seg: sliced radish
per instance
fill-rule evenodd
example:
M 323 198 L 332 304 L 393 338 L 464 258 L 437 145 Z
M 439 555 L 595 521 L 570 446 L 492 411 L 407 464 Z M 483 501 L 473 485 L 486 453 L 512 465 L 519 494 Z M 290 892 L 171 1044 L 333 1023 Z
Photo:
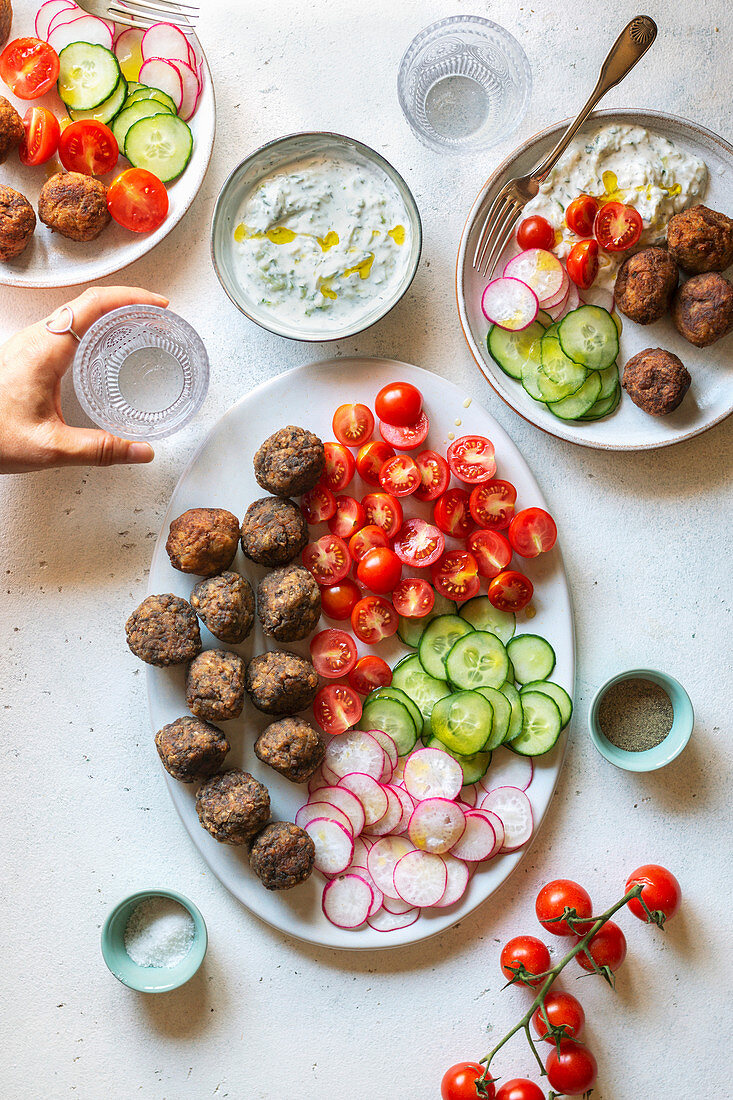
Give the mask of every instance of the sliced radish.
M 570 312 L 578 308 L 580 304 L 580 295 L 576 284 L 571 281 L 570 284 L 568 298 L 566 304 L 566 312 Z
M 504 277 L 520 280 L 531 288 L 544 308 L 544 303 L 552 300 L 568 278 L 564 268 L 558 257 L 548 250 L 533 247 L 521 253 L 506 265 L 503 272 Z
M 388 786 L 382 786 L 388 800 L 388 807 L 382 818 L 371 824 L 366 824 L 365 833 L 376 836 L 384 836 L 398 830 L 403 817 L 402 803 L 392 788 Z
M 594 305 L 604 309 L 611 313 L 614 307 L 614 296 L 611 291 L 599 286 L 591 286 L 591 287 L 578 292 L 584 304 Z
M 368 925 L 373 929 L 382 932 L 389 932 L 409 927 L 417 921 L 420 915 L 420 909 L 411 907 L 404 913 L 399 915 L 391 913 L 383 909 L 367 920 Z
M 143 60 L 154 58 L 165 58 L 169 60 L 181 60 L 190 66 L 190 54 L 187 37 L 178 27 L 169 23 L 161 22 L 152 25 L 145 31 L 142 40 L 142 51 Z
M 73 7 L 62 9 L 52 16 L 49 22 L 46 38 L 47 42 L 50 34 L 56 27 L 62 23 L 66 23 L 79 18 L 88 14 L 80 9 L 75 3 Z
M 477 811 L 469 811 L 465 816 L 465 830 L 459 841 L 452 849 L 450 854 L 459 859 L 477 862 L 491 858 L 497 847 L 497 842 L 496 834 L 487 817 Z
M 470 807 L 475 807 L 477 800 L 477 787 L 475 783 L 462 788 L 459 794 L 459 800 L 461 801 Z
M 76 42 L 81 42 L 100 45 L 108 49 L 112 48 L 112 34 L 105 22 L 92 16 L 84 15 L 66 22 L 55 21 L 48 35 L 48 44 L 59 54 L 66 46 Z
M 318 789 L 330 785 L 329 781 L 325 778 L 321 766 L 310 777 L 307 784 L 309 795 L 311 795 Z
M 334 786 L 327 786 L 316 791 L 311 803 L 330 804 L 339 809 L 346 817 L 351 825 L 353 835 L 358 836 L 365 827 L 365 813 L 364 808 L 358 797 L 350 790 L 344 787 Z
M 471 877 L 468 865 L 463 861 L 448 854 L 443 854 L 442 858 L 446 866 L 447 876 L 447 882 L 446 889 L 441 899 L 435 904 L 439 908 L 444 908 L 457 902 L 464 894 Z
M 386 792 L 379 782 L 369 775 L 357 772 L 345 776 L 340 779 L 338 785 L 353 791 L 364 807 L 366 826 L 371 826 L 385 816 L 389 807 L 389 800 Z
M 515 786 L 525 791 L 529 788 L 533 775 L 533 764 L 531 758 L 516 754 L 505 748 L 500 746 L 492 754 L 491 763 L 487 772 L 479 782 L 486 791 L 490 791 L 497 787 L 504 786 Z
M 51 21 L 60 12 L 78 8 L 72 0 L 47 0 L 47 2 L 43 3 L 38 10 L 35 20 L 35 36 L 41 40 L 45 40 L 49 31 Z
M 392 784 L 391 789 L 400 801 L 402 806 L 402 818 L 399 824 L 394 830 L 395 833 L 402 833 L 406 831 L 416 804 L 411 795 L 402 787 Z
M 139 28 L 127 27 L 118 35 L 114 42 L 114 52 L 119 61 L 123 61 L 129 56 L 136 53 L 141 52 L 141 47 L 142 41 L 145 31 Z
M 386 733 L 380 730 L 370 730 L 366 732 L 378 742 L 388 757 L 392 766 L 393 771 L 397 767 L 399 758 L 396 745 L 392 737 Z
M 369 851 L 372 843 L 368 842 L 363 838 L 359 836 L 354 839 L 354 847 L 351 866 L 355 865 L 360 866 L 367 866 L 367 860 Z
M 414 908 L 399 898 L 395 898 L 384 895 L 383 905 L 386 911 L 395 915 L 400 915 L 410 911 Z
M 348 929 L 357 928 L 365 922 L 372 908 L 373 892 L 367 880 L 356 874 L 344 874 L 335 878 L 324 887 L 322 902 L 322 910 L 329 921 L 338 927 Z
M 538 299 L 533 290 L 525 283 L 513 277 L 502 277 L 488 284 L 482 296 L 482 310 L 488 320 L 502 328 L 512 331 L 522 330 L 534 321 L 539 311 Z
M 564 301 L 567 297 L 571 280 L 569 278 L 566 271 L 562 269 L 562 280 L 561 285 L 555 294 L 541 302 L 541 309 L 548 311 L 550 307 L 554 307 Z
M 354 843 L 350 831 L 332 818 L 321 817 L 313 819 L 303 826 L 304 830 L 312 839 L 315 847 L 314 867 L 325 874 L 338 874 L 346 870 L 352 859 Z
M 353 862 L 346 871 L 350 874 L 356 874 L 365 879 L 371 887 L 373 895 L 373 899 L 368 916 L 372 916 L 383 906 L 384 896 L 378 888 L 371 877 L 366 866 L 361 865 L 357 865 Z
M 197 38 L 193 35 L 188 35 L 186 38 L 189 54 L 188 61 L 192 68 L 198 73 L 203 64 L 203 55 L 198 43 Z
M 367 732 L 352 730 L 331 739 L 327 747 L 324 762 L 327 767 L 339 778 L 357 772 L 368 775 L 377 780 L 381 778 L 384 768 L 385 753 L 380 744 Z
M 417 800 L 435 797 L 440 797 L 455 800 L 463 784 L 463 774 L 460 764 L 447 753 L 439 749 L 425 748 L 413 752 L 406 762 L 404 772 L 404 784 L 407 791 Z
M 447 882 L 447 867 L 441 856 L 415 850 L 404 855 L 397 863 L 394 870 L 394 888 L 400 898 L 408 904 L 422 907 L 436 905 L 445 893 Z
M 505 843 L 505 831 L 503 823 L 496 813 L 482 805 L 478 811 L 487 819 L 494 829 L 496 836 L 496 841 L 495 850 L 489 858 L 501 851 Z
M 567 311 L 567 303 L 569 294 L 569 290 L 557 304 L 544 306 L 542 308 L 551 318 L 555 322 L 564 316 Z
M 399 757 L 394 769 L 391 781 L 393 785 L 397 785 L 404 786 L 404 770 L 407 758 L 408 757 Z
M 513 851 L 523 845 L 531 838 L 533 830 L 533 818 L 531 804 L 524 791 L 512 786 L 502 786 L 490 791 L 483 803 L 485 808 L 497 814 L 503 823 L 505 831 L 505 840 L 502 850 L 506 852 Z
M 182 82 L 183 96 L 181 106 L 179 110 L 179 115 L 184 121 L 188 121 L 194 114 L 198 103 L 200 90 L 197 74 L 188 63 L 172 57 L 169 62 L 178 70 Z
M 367 864 L 369 872 L 377 887 L 381 890 L 385 897 L 395 897 L 394 872 L 395 866 L 402 857 L 408 853 L 415 850 L 413 844 L 405 837 L 383 837 L 374 844 L 368 853 Z
M 181 76 L 177 68 L 166 59 L 152 58 L 143 62 L 139 75 L 139 82 L 147 86 L 156 88 L 171 96 L 176 105 L 177 110 L 180 110 L 183 99 L 183 84 Z
M 428 798 L 418 803 L 409 821 L 408 836 L 417 848 L 424 851 L 439 854 L 449 851 L 459 840 L 465 829 L 466 821 L 464 813 L 456 803 L 444 798 Z
M 334 804 L 323 801 L 317 801 L 301 806 L 295 816 L 295 824 L 304 829 L 309 822 L 321 818 L 328 818 L 336 822 L 349 832 L 353 839 L 354 831 L 351 821 L 347 814 Z

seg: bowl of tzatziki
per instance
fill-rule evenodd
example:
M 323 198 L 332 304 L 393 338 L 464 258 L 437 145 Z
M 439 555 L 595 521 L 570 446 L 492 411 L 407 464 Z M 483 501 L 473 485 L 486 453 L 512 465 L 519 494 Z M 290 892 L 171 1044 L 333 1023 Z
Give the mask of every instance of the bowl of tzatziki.
M 382 319 L 405 294 L 417 271 L 422 243 L 421 221 L 415 200 L 401 175 L 378 152 L 356 140 L 335 133 L 309 132 L 286 136 L 266 144 L 243 160 L 228 177 L 217 199 L 212 222 L 212 257 L 217 276 L 230 299 L 245 315 L 260 326 L 288 339 L 323 342 L 352 336 Z

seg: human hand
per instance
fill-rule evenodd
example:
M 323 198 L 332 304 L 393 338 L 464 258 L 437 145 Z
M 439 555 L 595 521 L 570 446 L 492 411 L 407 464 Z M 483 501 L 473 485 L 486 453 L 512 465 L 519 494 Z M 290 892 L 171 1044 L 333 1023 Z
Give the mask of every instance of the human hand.
M 45 328 L 45 319 L 15 334 L 0 349 L 0 473 L 16 473 L 68 465 L 91 465 L 104 466 L 121 463 L 144 463 L 153 460 L 154 452 L 148 443 L 123 440 L 103 430 L 72 427 L 64 422 L 60 405 L 61 379 L 72 362 L 77 345 L 73 335 L 52 333 Z M 68 304 L 74 315 L 73 330 L 81 337 L 94 322 L 110 310 L 138 303 L 167 307 L 168 299 L 136 287 L 94 287 L 87 290 Z M 62 308 L 50 316 L 60 315 L 62 324 L 68 316 Z

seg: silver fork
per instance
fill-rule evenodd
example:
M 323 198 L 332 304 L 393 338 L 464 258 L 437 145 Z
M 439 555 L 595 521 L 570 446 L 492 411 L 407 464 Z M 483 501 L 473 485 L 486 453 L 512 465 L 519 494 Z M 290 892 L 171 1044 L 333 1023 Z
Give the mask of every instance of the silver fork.
M 193 24 L 199 16 L 199 6 L 177 0 L 78 0 L 78 5 L 89 14 L 101 18 L 107 18 L 124 25 L 144 29 L 158 22 L 167 22 L 178 26 L 183 33 L 193 33 Z
M 536 196 L 541 185 L 597 104 L 607 92 L 621 82 L 652 45 L 657 35 L 657 26 L 650 17 L 641 15 L 631 20 L 612 46 L 602 66 L 597 83 L 587 102 L 548 155 L 530 174 L 508 181 L 493 201 L 484 220 L 474 254 L 473 266 L 482 276 L 491 275 L 509 240 L 526 203 Z

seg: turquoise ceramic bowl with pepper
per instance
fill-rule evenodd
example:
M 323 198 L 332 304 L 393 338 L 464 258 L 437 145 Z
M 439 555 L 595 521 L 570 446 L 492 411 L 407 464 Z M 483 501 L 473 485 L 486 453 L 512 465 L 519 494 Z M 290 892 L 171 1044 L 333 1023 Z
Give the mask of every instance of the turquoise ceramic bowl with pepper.
M 598 750 L 610 763 L 623 770 L 638 772 L 655 771 L 667 765 L 684 750 L 692 733 L 694 722 L 694 711 L 688 694 L 679 682 L 668 674 L 655 670 L 642 668 L 625 671 L 606 681 L 597 691 L 591 703 L 589 714 L 589 725 L 591 739 Z M 622 681 L 633 679 L 648 680 L 662 688 L 668 694 L 673 710 L 673 721 L 670 731 L 658 745 L 642 751 L 628 751 L 614 744 L 604 735 L 597 718 L 602 699 L 610 688 Z
M 136 892 L 121 900 L 108 915 L 102 928 L 101 947 L 104 960 L 112 974 L 122 983 L 135 990 L 148 993 L 167 992 L 178 988 L 191 979 L 198 970 L 206 954 L 208 942 L 207 928 L 200 910 L 188 899 L 178 892 L 166 889 L 151 889 Z M 187 910 L 194 922 L 194 937 L 190 950 L 184 959 L 174 966 L 148 967 L 140 966 L 132 960 L 125 949 L 124 941 L 127 924 L 134 909 L 142 902 L 157 897 L 168 898 L 177 902 Z

